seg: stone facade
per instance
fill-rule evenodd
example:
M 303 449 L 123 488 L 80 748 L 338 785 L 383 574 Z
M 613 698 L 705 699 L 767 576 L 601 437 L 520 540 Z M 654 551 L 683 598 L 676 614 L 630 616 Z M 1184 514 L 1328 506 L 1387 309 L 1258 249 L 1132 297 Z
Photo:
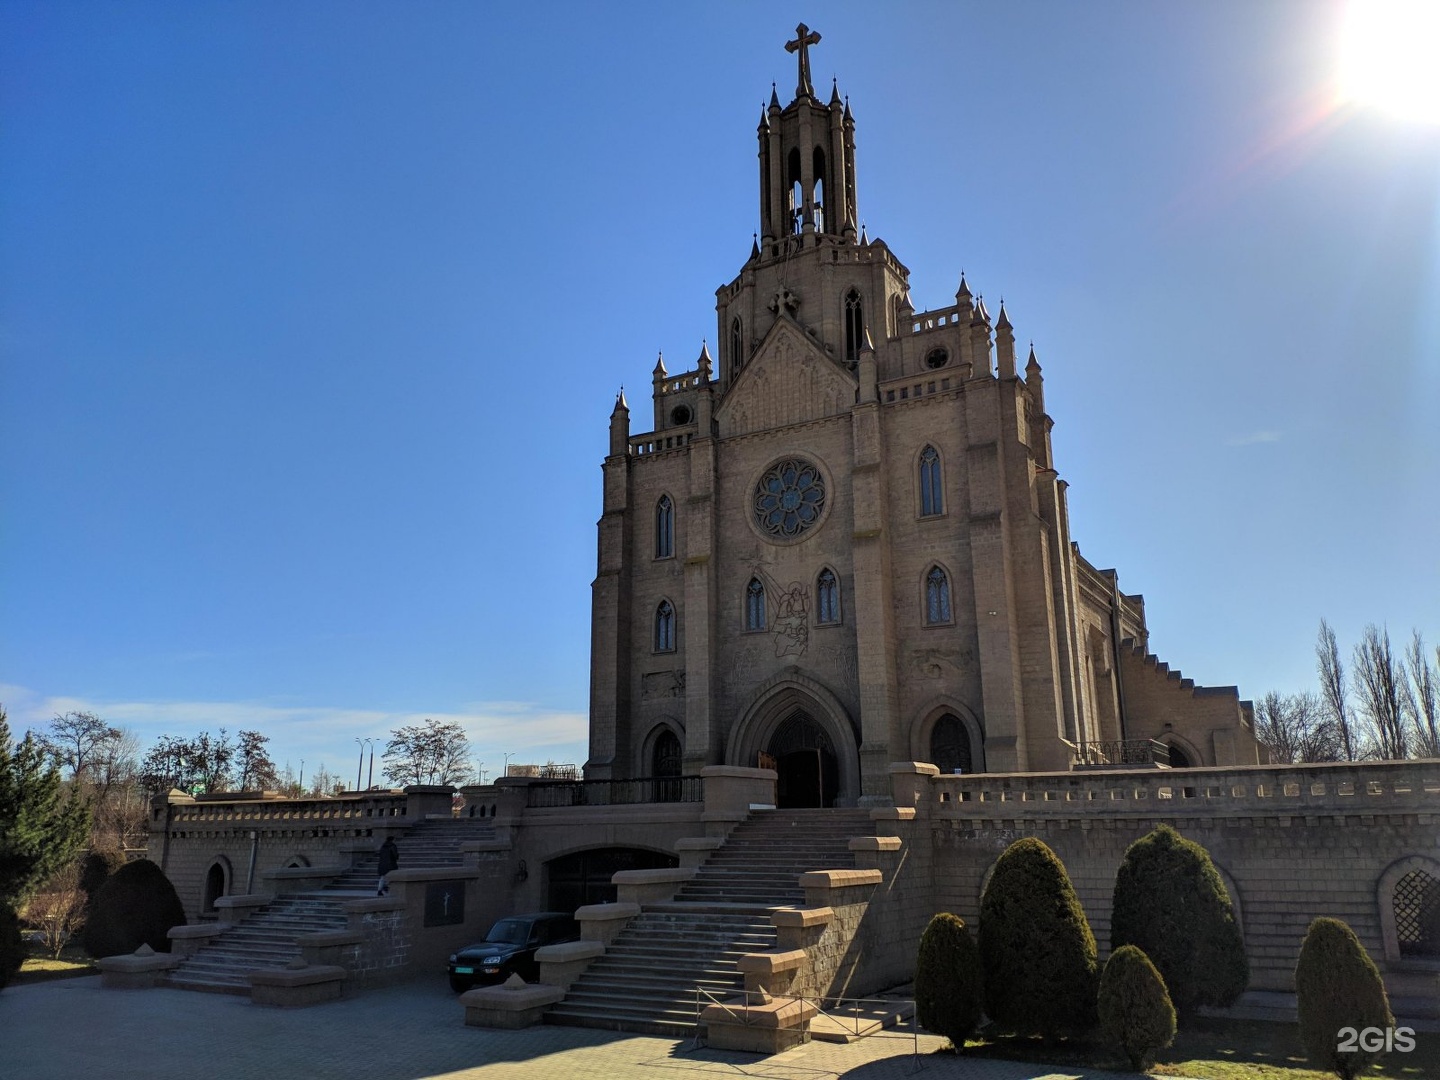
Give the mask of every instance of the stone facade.
M 823 104 L 804 75 L 786 108 L 774 96 L 758 127 L 761 236 L 738 276 L 717 291 L 717 360 L 706 347 L 690 370 L 671 375 L 662 359 L 653 370 L 651 431 L 631 435 L 631 409 L 622 394 L 612 414 L 594 587 L 589 779 L 629 778 L 775 760 L 783 803 L 806 805 L 888 801 L 886 767 L 895 760 L 937 760 L 946 772 L 1065 770 L 1088 745 L 1149 738 L 1168 742 L 1189 765 L 1259 764 L 1249 708 L 1233 687 L 1205 691 L 1148 656 L 1143 601 L 1120 591 L 1115 573 L 1087 563 L 1070 536 L 1065 486 L 1053 459 L 1041 368 L 1032 350 L 1022 369 L 1004 307 L 993 317 L 962 277 L 953 306 L 916 313 L 909 298 L 909 272 L 885 243 L 856 229 L 855 118 L 836 90 Z

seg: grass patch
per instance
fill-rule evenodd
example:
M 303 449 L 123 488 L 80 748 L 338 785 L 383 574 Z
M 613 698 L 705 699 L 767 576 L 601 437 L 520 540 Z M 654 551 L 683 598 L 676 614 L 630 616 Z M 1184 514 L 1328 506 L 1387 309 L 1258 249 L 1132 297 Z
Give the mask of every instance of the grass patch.
M 12 985 L 21 985 L 57 979 L 97 974 L 98 970 L 93 961 L 79 946 L 67 946 L 57 959 L 47 950 L 41 950 L 32 944 L 20 970 L 12 981 Z
M 1149 1075 L 1194 1078 L 1198 1080 L 1333 1080 L 1333 1074 L 1310 1068 L 1302 1053 L 1296 1024 L 1211 1018 L 1197 1018 L 1181 1028 L 1172 1046 L 1160 1054 Z M 1051 1042 L 1034 1038 L 983 1035 L 966 1041 L 962 1056 L 999 1058 L 1081 1069 L 1130 1070 L 1123 1054 L 1097 1042 L 1070 1040 Z M 1362 1076 L 1393 1080 L 1424 1080 L 1440 1076 L 1440 1034 L 1416 1033 L 1414 1051 L 1391 1054 Z

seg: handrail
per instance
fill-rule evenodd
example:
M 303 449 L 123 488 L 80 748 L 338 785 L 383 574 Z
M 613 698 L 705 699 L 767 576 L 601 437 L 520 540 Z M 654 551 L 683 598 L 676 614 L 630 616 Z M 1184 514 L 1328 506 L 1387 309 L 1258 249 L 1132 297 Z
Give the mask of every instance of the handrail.
M 558 781 L 533 783 L 526 787 L 528 808 L 553 808 L 558 807 L 624 805 L 688 802 L 704 802 L 703 779 L 699 776 L 677 776 L 673 777 L 642 777 L 625 780 Z

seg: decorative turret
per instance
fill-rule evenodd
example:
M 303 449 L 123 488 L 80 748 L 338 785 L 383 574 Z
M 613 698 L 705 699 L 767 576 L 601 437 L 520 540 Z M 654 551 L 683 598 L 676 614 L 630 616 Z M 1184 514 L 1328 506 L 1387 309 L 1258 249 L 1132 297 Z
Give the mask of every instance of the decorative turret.
M 653 381 L 659 382 L 667 377 L 668 373 L 663 360 L 663 352 L 658 354 L 656 365 L 652 372 Z
M 998 316 L 995 326 L 995 341 L 997 366 L 999 379 L 1016 378 L 1016 364 L 1013 328 L 1008 318 L 1002 298 Z
M 697 361 L 696 367 L 700 376 L 700 380 L 695 400 L 696 433 L 699 438 L 709 437 L 712 433 L 712 424 L 714 385 L 712 381 L 713 362 L 706 343 L 702 340 L 702 349 Z
M 877 363 L 872 339 L 867 325 L 864 330 L 862 343 L 857 359 L 858 399 L 860 403 L 878 402 Z
M 622 386 L 617 395 L 610 419 L 609 455 L 613 457 L 626 455 L 628 451 L 630 413 Z
M 1043 378 L 1040 365 L 1035 354 L 1033 343 L 1031 343 L 1028 360 L 1025 370 L 1026 385 L 1030 390 L 1036 406 L 1036 411 L 1040 414 L 1044 414 L 1044 401 Z
M 988 376 L 992 374 L 991 354 L 990 319 L 982 295 L 976 297 L 971 309 L 971 320 L 969 324 L 969 341 L 973 366 L 973 375 L 978 376 Z

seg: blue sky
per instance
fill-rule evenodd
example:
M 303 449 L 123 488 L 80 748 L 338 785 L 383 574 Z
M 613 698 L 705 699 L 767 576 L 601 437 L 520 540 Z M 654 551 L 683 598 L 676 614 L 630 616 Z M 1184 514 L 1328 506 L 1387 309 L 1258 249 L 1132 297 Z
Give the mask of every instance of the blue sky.
M 1244 697 L 1311 687 L 1315 626 L 1326 615 L 1347 648 L 1369 621 L 1439 640 L 1440 284 L 1440 130 L 1332 99 L 1340 5 L 1315 2 L 586 5 L 441 3 L 9 3 L 0 7 L 0 693 L 19 729 L 71 708 L 91 708 L 143 737 L 254 727 L 270 735 L 276 760 L 348 773 L 360 738 L 427 716 L 461 719 L 480 759 L 584 761 L 590 597 L 607 417 L 620 384 L 642 402 L 657 350 L 675 371 L 714 338 L 714 289 L 739 271 L 757 224 L 754 127 L 773 80 L 788 101 L 795 63 L 781 48 L 802 18 L 824 35 L 811 54 L 817 86 L 836 75 L 856 114 L 860 215 L 909 267 L 917 309 L 951 304 L 960 272 L 1037 347 L 1076 539 L 1086 557 L 1146 597 L 1154 652 L 1203 684 L 1238 684 Z

